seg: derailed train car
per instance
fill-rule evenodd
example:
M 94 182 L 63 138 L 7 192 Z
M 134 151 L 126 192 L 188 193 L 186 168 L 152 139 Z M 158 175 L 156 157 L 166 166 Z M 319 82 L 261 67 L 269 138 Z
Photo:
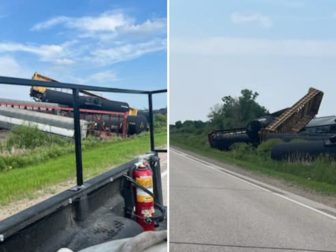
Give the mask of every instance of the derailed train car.
M 273 147 L 271 151 L 271 158 L 277 160 L 313 160 L 318 157 L 322 155 L 334 159 L 336 158 L 336 116 L 328 116 L 314 119 L 300 132 L 299 136 L 295 140 L 297 141 L 286 141 L 286 143 L 279 144 Z
M 210 146 L 221 150 L 229 150 L 234 143 L 245 143 L 257 146 L 264 141 L 272 139 L 280 139 L 286 143 L 276 145 L 272 150 L 271 158 L 279 160 L 286 159 L 292 160 L 299 159 L 313 159 L 322 154 L 326 154 L 330 156 L 336 156 L 336 116 L 314 118 L 318 111 L 324 93 L 312 87 L 309 92 L 290 108 L 284 109 L 257 119 L 252 121 L 244 128 L 225 130 L 217 130 L 209 133 L 208 138 Z
M 261 143 L 259 132 L 262 128 L 262 124 L 266 122 L 269 119 L 261 118 L 250 122 L 246 128 L 235 129 L 229 130 L 219 130 L 213 131 L 208 135 L 209 141 L 210 146 L 222 150 L 230 150 L 230 147 L 235 143 L 245 143 L 257 146 Z M 263 141 L 274 139 L 279 139 L 285 142 L 289 142 L 293 140 L 299 140 L 297 139 L 308 141 L 328 140 L 330 138 L 336 135 L 336 116 L 329 116 L 327 117 L 315 118 L 304 128 L 300 132 L 296 133 L 276 133 L 265 135 Z
M 87 114 L 86 110 L 90 110 L 91 117 L 88 118 L 92 122 L 95 129 L 103 129 L 105 130 L 121 132 L 124 127 L 126 127 L 129 134 L 137 134 L 148 130 L 148 113 L 140 111 L 134 108 L 130 107 L 128 103 L 124 102 L 110 100 L 87 91 L 81 91 L 86 95 L 79 95 L 79 106 L 82 110 L 82 117 L 88 120 Z M 69 107 L 73 106 L 72 94 L 56 90 L 49 89 L 44 87 L 33 86 L 30 91 L 30 96 L 39 102 L 54 103 Z M 54 82 L 58 82 L 55 80 L 34 72 L 32 79 L 36 80 Z M 95 116 L 94 111 L 104 111 L 113 112 L 116 114 L 106 113 L 106 114 L 99 112 L 99 116 Z M 127 114 L 127 120 L 125 121 L 120 118 L 120 114 L 116 113 L 123 113 Z M 64 116 L 72 116 L 72 113 L 63 113 Z

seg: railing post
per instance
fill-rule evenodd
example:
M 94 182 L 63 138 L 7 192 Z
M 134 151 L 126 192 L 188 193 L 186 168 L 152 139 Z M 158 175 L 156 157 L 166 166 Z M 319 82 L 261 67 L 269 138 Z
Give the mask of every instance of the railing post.
M 153 110 L 152 97 L 152 93 L 148 93 L 149 110 L 149 123 L 150 139 L 150 143 L 151 151 L 153 151 L 155 150 L 154 137 L 154 129 L 153 114 Z
M 76 168 L 77 186 L 82 186 L 83 184 L 83 172 L 82 159 L 81 138 L 80 118 L 79 101 L 79 90 L 74 88 L 73 90 L 72 88 L 73 94 L 73 108 L 74 128 L 75 145 L 76 163 Z

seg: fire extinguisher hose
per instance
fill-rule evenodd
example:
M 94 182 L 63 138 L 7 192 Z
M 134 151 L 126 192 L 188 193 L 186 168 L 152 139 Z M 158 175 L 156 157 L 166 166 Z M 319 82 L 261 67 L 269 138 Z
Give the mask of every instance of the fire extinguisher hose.
M 132 183 L 132 185 L 143 190 L 144 191 L 154 198 L 155 198 L 153 193 L 145 187 L 139 184 L 131 177 L 124 174 L 124 178 L 131 183 Z M 165 217 L 166 211 L 165 207 L 158 203 L 154 201 L 154 206 L 156 206 L 158 210 L 162 213 L 159 216 L 155 217 L 148 217 L 155 221 L 159 221 L 164 219 Z

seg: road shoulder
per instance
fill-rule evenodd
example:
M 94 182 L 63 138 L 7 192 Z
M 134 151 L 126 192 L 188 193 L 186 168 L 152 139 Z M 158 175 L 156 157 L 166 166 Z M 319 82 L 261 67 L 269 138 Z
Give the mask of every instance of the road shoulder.
M 186 149 L 180 148 L 182 147 L 171 146 L 172 149 L 183 152 L 196 158 L 201 159 L 205 161 L 221 167 L 225 166 L 225 169 L 242 175 L 265 184 L 269 187 L 277 188 L 285 191 L 302 197 L 322 204 L 327 206 L 326 208 L 330 207 L 335 210 L 336 206 L 336 197 L 327 195 L 311 190 L 302 187 L 293 183 L 282 179 L 271 177 L 261 173 L 254 171 L 248 170 L 238 166 L 219 161 L 191 151 Z

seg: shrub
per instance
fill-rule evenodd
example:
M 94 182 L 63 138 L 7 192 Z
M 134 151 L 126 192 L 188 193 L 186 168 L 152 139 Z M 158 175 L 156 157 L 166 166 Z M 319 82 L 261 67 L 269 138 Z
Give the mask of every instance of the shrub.
M 155 114 L 154 115 L 154 127 L 157 128 L 165 128 L 167 125 L 167 116 L 159 113 Z
M 65 139 L 58 136 L 45 133 L 41 131 L 36 127 L 32 126 L 25 126 L 21 125 L 13 128 L 10 133 L 9 137 L 6 144 L 8 149 L 10 149 L 14 147 L 28 149 L 33 149 L 40 146 L 48 146 L 51 144 L 65 145 L 68 141 Z
M 6 164 L 3 158 L 4 157 L 0 157 L 0 171 L 7 169 L 6 168 Z
M 255 151 L 254 147 L 248 144 L 244 143 L 235 143 L 230 147 L 232 156 L 235 158 L 242 159 L 246 159 L 246 157 Z
M 265 141 L 260 144 L 257 148 L 256 151 L 258 156 L 262 157 L 264 159 L 270 159 L 272 147 L 273 148 L 275 145 L 280 144 L 284 142 L 280 139 L 271 139 L 266 141 Z
M 82 148 L 83 150 L 94 146 L 103 141 L 99 139 L 99 138 L 91 136 L 89 136 L 83 141 L 82 142 Z M 113 140 L 108 140 L 111 141 L 116 141 L 116 138 L 113 138 Z

